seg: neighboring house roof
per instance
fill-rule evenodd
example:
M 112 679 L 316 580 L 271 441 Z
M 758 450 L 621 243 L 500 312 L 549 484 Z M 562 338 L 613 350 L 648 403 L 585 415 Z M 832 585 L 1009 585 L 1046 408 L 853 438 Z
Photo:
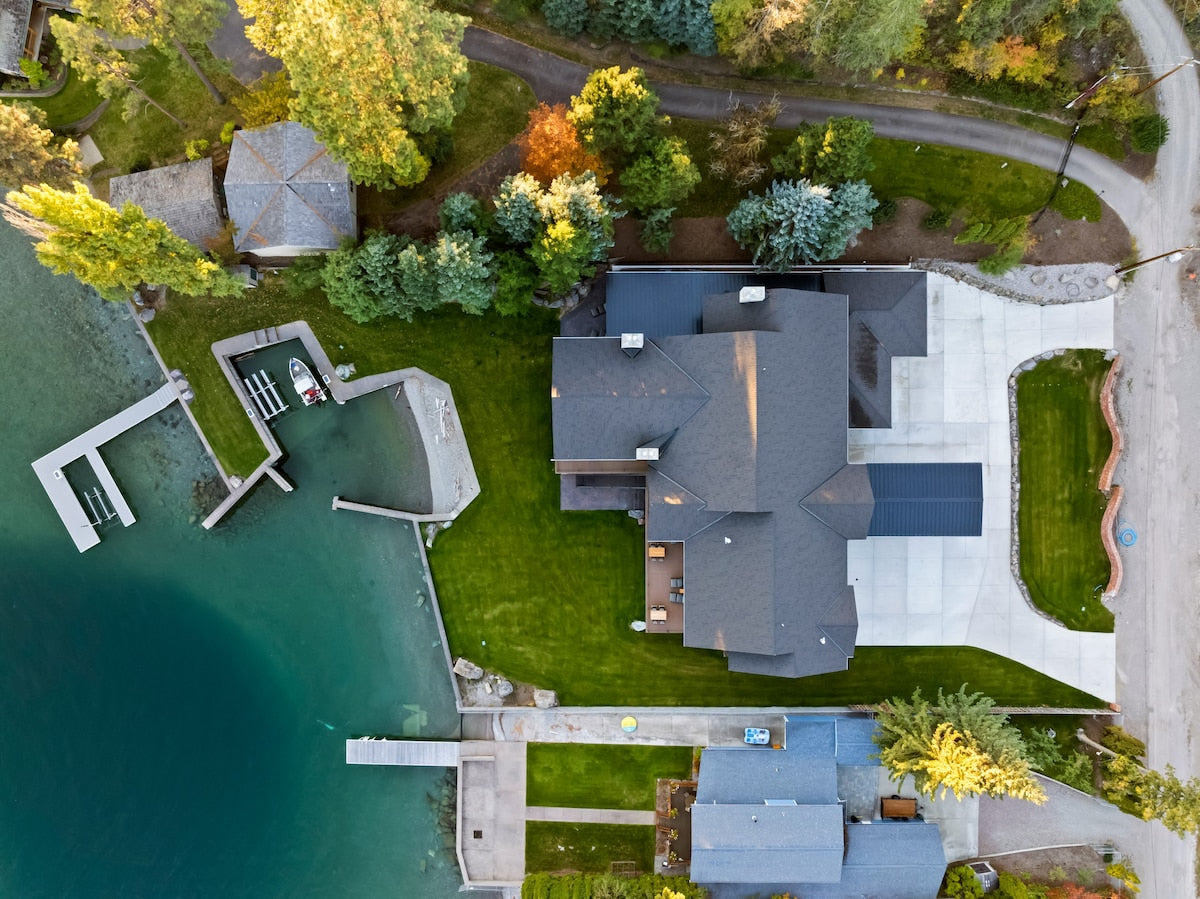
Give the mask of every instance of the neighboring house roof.
M 34 0 L 0 0 L 0 72 L 16 75 L 22 74 L 18 65 L 23 56 Z
M 336 249 L 345 238 L 358 235 L 353 190 L 345 165 L 332 159 L 310 130 L 295 122 L 281 122 L 263 128 L 235 132 L 224 182 L 228 212 L 237 227 L 234 247 L 240 252 L 258 253 L 281 247 L 327 250 Z
M 205 158 L 112 178 L 110 184 L 110 205 L 119 209 L 126 201 L 141 207 L 147 216 L 164 221 L 174 233 L 202 249 L 209 249 L 206 242 L 219 236 L 223 225 L 218 205 L 211 158 Z
M 696 801 L 691 808 L 692 836 L 691 880 L 707 887 L 718 898 L 785 893 L 834 899 L 873 897 L 893 899 L 931 899 L 936 895 L 947 864 L 938 825 L 921 821 L 856 823 L 846 820 L 838 789 L 839 772 L 878 770 L 878 762 L 867 757 L 875 748 L 871 738 L 877 725 L 871 719 L 819 717 L 787 717 L 785 748 L 779 751 L 744 748 L 707 748 L 702 755 Z
M 738 294 L 701 294 L 711 288 L 736 286 L 750 276 L 733 272 L 622 272 L 611 275 L 606 302 L 622 327 L 682 328 L 680 334 L 642 333 L 639 350 L 615 336 L 555 339 L 552 378 L 554 459 L 576 474 L 592 462 L 644 467 L 647 540 L 685 542 L 686 605 L 682 631 L 685 646 L 724 650 L 732 671 L 794 677 L 844 669 L 854 652 L 858 622 L 853 588 L 847 585 L 847 540 L 876 535 L 979 535 L 982 524 L 981 465 L 847 465 L 847 407 L 853 396 L 849 331 L 855 314 L 874 320 L 873 346 L 925 353 L 924 274 L 908 272 L 887 273 L 896 280 L 839 276 L 843 294 L 772 287 L 759 302 L 740 302 Z M 887 365 L 873 380 L 890 381 L 890 353 L 884 349 Z M 787 276 L 794 282 L 813 283 L 820 275 Z

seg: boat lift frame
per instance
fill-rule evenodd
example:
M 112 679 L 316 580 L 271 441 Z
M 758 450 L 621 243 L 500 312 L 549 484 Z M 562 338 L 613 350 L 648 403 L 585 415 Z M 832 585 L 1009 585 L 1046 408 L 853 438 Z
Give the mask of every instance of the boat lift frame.
M 243 378 L 243 382 L 263 421 L 268 421 L 281 414 L 289 408 L 288 404 L 283 401 L 278 392 L 276 384 L 263 368 L 257 373 L 251 373 L 249 377 Z M 253 410 L 247 410 L 249 414 L 253 417 Z

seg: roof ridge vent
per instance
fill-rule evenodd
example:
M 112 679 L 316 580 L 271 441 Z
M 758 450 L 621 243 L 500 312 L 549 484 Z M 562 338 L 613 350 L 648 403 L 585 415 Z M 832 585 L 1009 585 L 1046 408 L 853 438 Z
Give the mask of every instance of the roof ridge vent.
M 750 303 L 765 301 L 765 287 L 760 285 L 748 285 L 740 288 L 739 293 L 739 302 L 743 304 Z
M 644 334 L 639 332 L 625 332 L 621 334 L 621 349 L 631 358 L 637 356 L 640 352 L 644 345 Z

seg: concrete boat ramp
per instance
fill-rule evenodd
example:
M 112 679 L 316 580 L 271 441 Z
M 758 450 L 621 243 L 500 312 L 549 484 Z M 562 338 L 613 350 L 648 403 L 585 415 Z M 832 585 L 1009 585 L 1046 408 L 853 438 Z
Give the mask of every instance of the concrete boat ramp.
M 135 522 L 136 518 L 99 453 L 99 447 L 166 408 L 180 398 L 175 382 L 169 382 L 150 395 L 33 462 L 32 467 L 80 553 L 101 542 L 95 525 L 117 516 L 126 528 Z M 76 493 L 62 471 L 66 466 L 83 457 L 87 458 L 104 493 L 85 491 L 84 502 Z

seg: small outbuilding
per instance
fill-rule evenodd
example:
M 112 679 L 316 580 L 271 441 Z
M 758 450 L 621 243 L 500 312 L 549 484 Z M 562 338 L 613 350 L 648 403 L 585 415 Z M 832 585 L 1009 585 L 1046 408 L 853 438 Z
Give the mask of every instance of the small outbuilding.
M 20 69 L 20 61 L 24 58 L 37 60 L 42 40 L 46 31 L 50 11 L 58 9 L 73 9 L 67 0 L 0 0 L 0 73 L 19 76 L 23 74 Z
M 257 129 L 235 132 L 224 182 L 228 213 L 236 228 L 235 250 L 263 257 L 290 257 L 337 249 L 344 239 L 357 237 L 356 192 L 345 165 L 331 158 L 311 130 L 295 122 L 284 122 Z
M 202 250 L 208 250 L 210 242 L 219 237 L 223 226 L 211 159 L 203 158 L 198 160 L 160 167 L 113 178 L 110 183 L 110 206 L 120 209 L 126 201 L 141 207 L 147 216 L 164 221 L 173 232 Z

